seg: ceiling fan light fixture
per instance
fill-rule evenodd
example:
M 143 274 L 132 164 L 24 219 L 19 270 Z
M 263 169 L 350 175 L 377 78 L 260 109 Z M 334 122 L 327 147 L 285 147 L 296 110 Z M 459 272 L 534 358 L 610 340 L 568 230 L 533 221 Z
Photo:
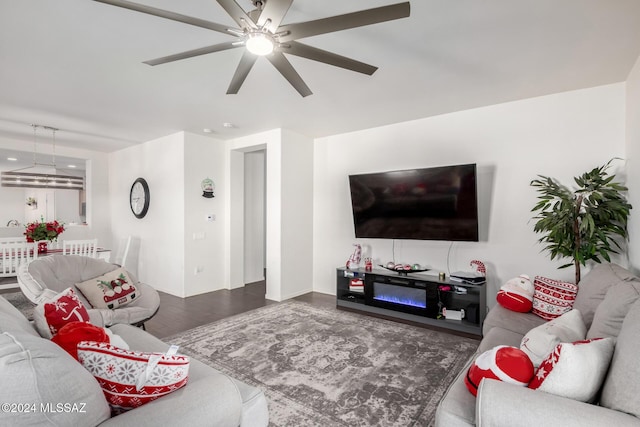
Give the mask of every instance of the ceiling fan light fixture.
M 264 32 L 255 32 L 248 34 L 245 44 L 248 51 L 253 54 L 260 56 L 264 56 L 269 54 L 273 52 L 275 46 L 275 42 L 273 38 L 268 34 Z

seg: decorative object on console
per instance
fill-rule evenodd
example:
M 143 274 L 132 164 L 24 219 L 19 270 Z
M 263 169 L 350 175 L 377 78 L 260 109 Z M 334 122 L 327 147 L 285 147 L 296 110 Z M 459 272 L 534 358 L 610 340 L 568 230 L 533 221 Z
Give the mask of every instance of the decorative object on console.
M 379 266 L 385 269 L 399 273 L 401 275 L 406 275 L 409 273 L 418 273 L 422 272 L 429 271 L 429 269 L 422 268 L 418 263 L 412 265 L 404 263 L 399 263 L 389 262 L 385 265 L 380 264 Z
M 214 181 L 209 178 L 205 178 L 201 183 L 201 187 L 203 191 L 202 197 L 208 198 L 212 198 L 216 196 L 214 194 L 215 188 Z
M 442 309 L 442 315 L 443 315 L 445 319 L 452 320 L 461 320 L 465 317 L 465 313 L 464 309 L 456 310 L 446 309 L 448 308 L 444 307 Z
M 47 242 L 57 240 L 58 236 L 65 231 L 64 225 L 56 220 L 47 222 L 45 222 L 42 216 L 41 220 L 26 224 L 24 234 L 26 237 L 27 242 L 38 242 L 38 252 L 41 253 L 47 252 Z
M 486 267 L 484 263 L 478 260 L 471 260 L 470 264 L 474 270 L 483 275 L 486 276 Z
M 346 263 L 346 268 L 351 269 L 355 269 L 359 268 L 361 260 L 362 252 L 362 246 L 359 244 L 352 244 L 355 248 L 353 252 L 350 256 Z
M 451 280 L 471 284 L 476 284 L 478 285 L 486 283 L 486 269 L 485 264 L 477 260 L 473 260 L 469 263 L 473 270 L 468 272 L 464 271 L 457 271 L 450 274 Z
M 579 283 L 581 278 L 580 267 L 590 260 L 600 263 L 602 259 L 610 262 L 610 253 L 616 253 L 620 246 L 619 240 L 627 239 L 627 220 L 632 207 L 622 193 L 627 191 L 626 186 L 614 181 L 615 176 L 607 173 L 613 159 L 605 164 L 574 178 L 578 188 L 572 191 L 552 178 L 539 175 L 539 179 L 532 180 L 530 185 L 537 188 L 539 201 L 531 211 L 539 211 L 535 218 L 534 232 L 545 234 L 539 240 L 550 253 L 550 259 L 571 258 L 573 262 L 559 266 L 563 268 L 573 265 L 575 269 L 575 284 Z
M 582 340 L 586 337 L 586 329 L 580 311 L 575 309 L 557 318 L 536 327 L 527 332 L 522 339 L 520 347 L 529 357 L 535 367 L 538 367 L 560 342 L 572 342 Z
M 503 307 L 516 312 L 521 312 L 523 313 L 531 311 L 533 306 L 534 286 L 531 282 L 529 276 L 522 274 L 520 276 L 510 279 L 503 285 L 501 287 L 496 296 L 496 301 Z
M 501 345 L 488 350 L 477 357 L 468 370 L 464 381 L 467 388 L 475 397 L 482 378 L 490 378 L 526 387 L 534 376 L 534 368 L 528 356 L 522 351 L 515 347 Z
M 352 278 L 350 281 L 349 286 L 349 290 L 353 292 L 357 292 L 364 293 L 364 280 L 361 278 Z
M 558 280 L 551 279 L 540 276 L 534 277 L 534 292 L 532 306 L 533 313 L 546 320 L 551 320 L 571 310 L 575 301 L 578 290 L 578 286 L 572 283 Z
M 119 268 L 100 276 L 75 285 L 82 293 L 94 308 L 100 308 L 115 309 L 125 305 L 140 297 L 140 293 L 126 270 L 122 268 Z
M 542 362 L 528 388 L 536 389 L 556 395 L 584 402 L 593 402 L 601 387 L 610 364 L 614 349 L 614 338 L 609 337 L 575 342 L 567 342 L 558 344 L 552 353 Z

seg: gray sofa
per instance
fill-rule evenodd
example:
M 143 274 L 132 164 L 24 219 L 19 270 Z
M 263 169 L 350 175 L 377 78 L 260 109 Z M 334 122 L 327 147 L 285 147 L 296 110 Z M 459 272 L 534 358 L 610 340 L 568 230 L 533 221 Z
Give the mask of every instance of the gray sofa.
M 5 299 L 0 296 L 0 405 L 0 426 L 155 426 L 164 425 L 187 426 L 268 426 L 267 401 L 262 391 L 227 376 L 192 358 L 190 364 L 188 384 L 175 392 L 120 415 L 110 417 L 110 410 L 102 391 L 93 376 L 79 363 L 55 343 L 39 336 L 34 326 L 15 308 Z M 123 338 L 132 350 L 151 352 L 166 352 L 169 346 L 139 328 L 124 324 L 118 324 L 109 328 L 116 334 Z
M 483 338 L 476 353 L 450 386 L 439 405 L 436 414 L 436 427 L 481 426 L 581 426 L 640 426 L 640 364 L 637 360 L 640 349 L 640 280 L 625 269 L 615 264 L 601 264 L 596 266 L 581 280 L 574 307 L 580 311 L 588 331 L 587 338 L 614 336 L 616 343 L 613 358 L 600 393 L 599 404 L 589 404 L 494 380 L 486 379 L 481 382 L 476 399 L 466 388 L 464 380 L 468 368 L 478 355 L 498 345 L 508 345 L 518 347 L 526 332 L 546 321 L 531 313 L 517 313 L 506 309 L 497 304 L 489 312 L 483 326 Z

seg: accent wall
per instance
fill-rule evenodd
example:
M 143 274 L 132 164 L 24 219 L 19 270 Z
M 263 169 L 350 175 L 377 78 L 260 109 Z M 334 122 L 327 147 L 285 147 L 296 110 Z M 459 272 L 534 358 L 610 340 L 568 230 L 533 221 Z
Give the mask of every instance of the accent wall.
M 429 266 L 434 273 L 470 270 L 469 261 L 477 259 L 486 263 L 489 277 L 487 300 L 491 305 L 499 287 L 507 280 L 520 274 L 537 275 L 569 280 L 574 276 L 570 269 L 558 270 L 559 262 L 551 261 L 536 240 L 541 236 L 534 234 L 531 209 L 536 202 L 536 194 L 529 184 L 539 174 L 554 177 L 571 187 L 572 177 L 603 164 L 613 157 L 625 157 L 625 83 L 621 83 L 485 107 L 345 134 L 316 139 L 314 147 L 313 291 L 335 294 L 335 268 L 344 265 L 356 243 L 362 244 L 378 265 L 391 261 Z M 355 239 L 347 175 L 353 174 L 450 165 L 476 162 L 478 169 L 479 210 L 481 226 L 479 242 L 458 242 L 403 240 Z M 618 170 L 624 170 L 624 161 L 613 164 Z

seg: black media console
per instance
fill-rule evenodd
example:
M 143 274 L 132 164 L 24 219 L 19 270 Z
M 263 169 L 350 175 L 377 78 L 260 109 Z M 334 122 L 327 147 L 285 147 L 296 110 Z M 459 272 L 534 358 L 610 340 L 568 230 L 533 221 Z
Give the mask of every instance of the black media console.
M 486 302 L 485 285 L 470 284 L 446 279 L 441 281 L 437 276 L 420 273 L 401 274 L 391 271 L 375 269 L 371 273 L 362 269 L 352 270 L 344 268 L 337 268 L 337 307 L 360 311 L 453 330 L 480 336 L 482 332 L 482 325 L 486 312 Z M 453 320 L 457 315 L 461 315 L 464 310 L 464 317 L 460 320 Z M 443 308 L 448 311 L 448 318 L 443 317 Z

